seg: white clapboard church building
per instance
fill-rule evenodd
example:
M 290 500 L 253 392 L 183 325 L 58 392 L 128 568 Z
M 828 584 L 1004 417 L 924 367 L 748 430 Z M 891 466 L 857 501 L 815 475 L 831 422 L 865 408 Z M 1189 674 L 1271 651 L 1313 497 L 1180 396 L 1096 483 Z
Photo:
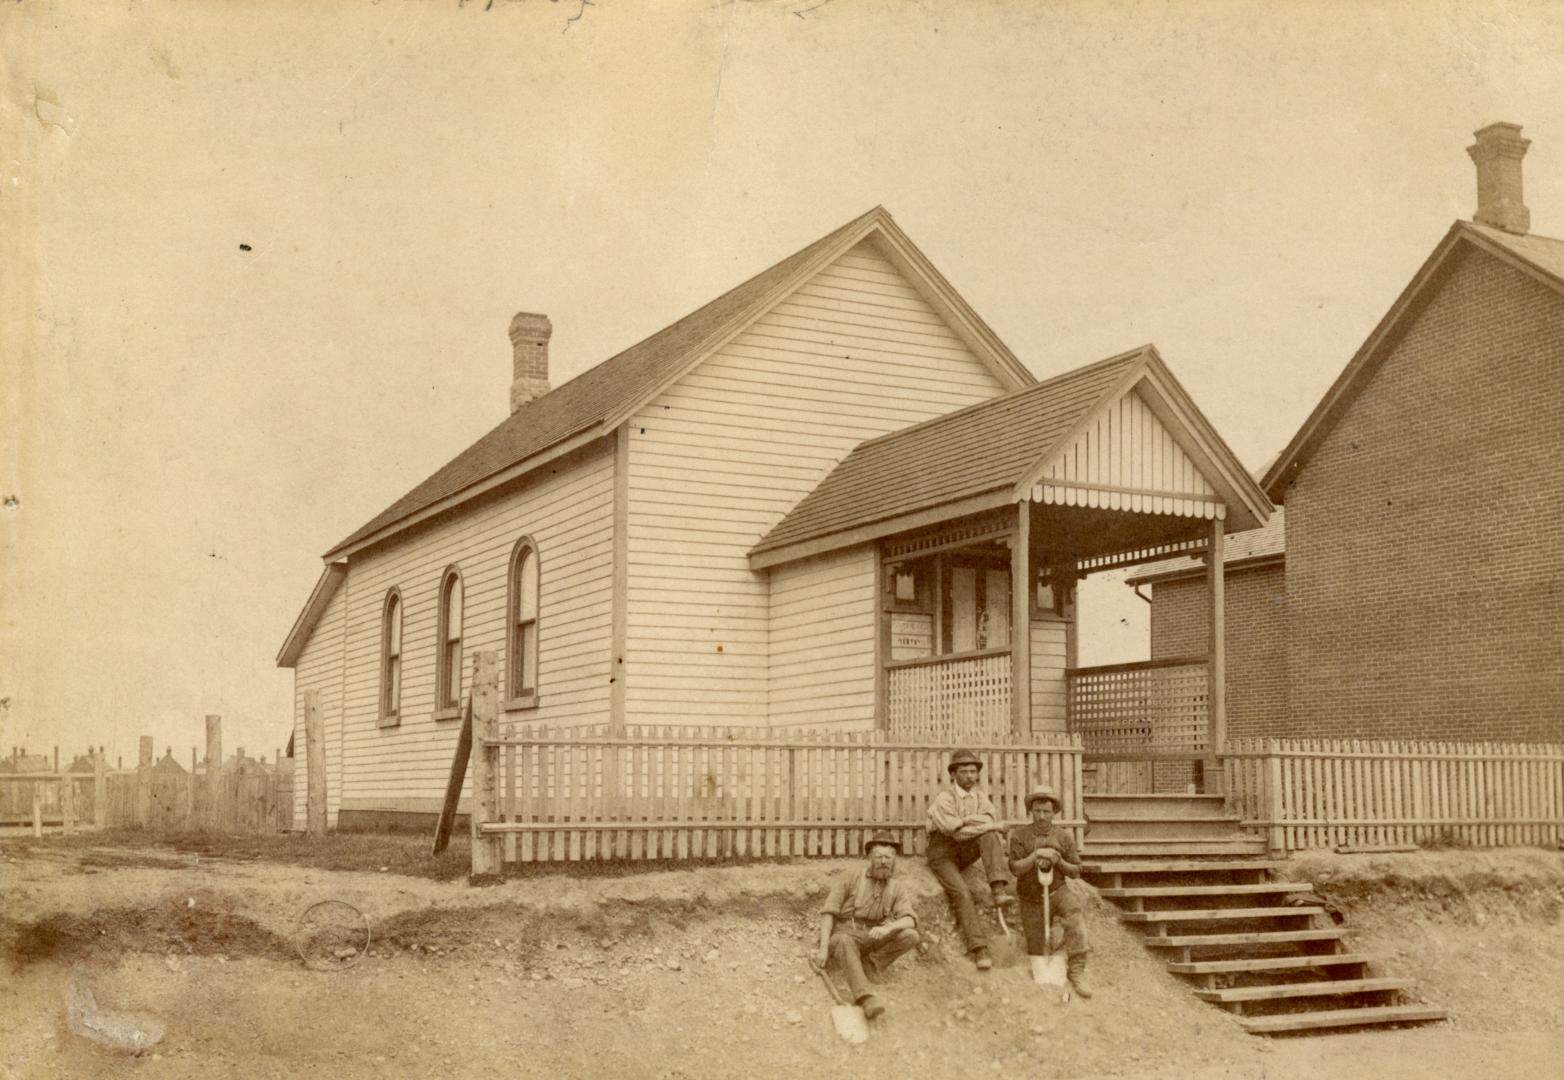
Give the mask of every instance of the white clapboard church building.
M 1074 584 L 1083 573 L 1220 544 L 1223 533 L 1261 526 L 1272 506 L 1150 346 L 1038 382 L 881 209 L 877 207 L 556 389 L 548 384 L 549 319 L 521 313 L 509 328 L 516 358 L 510 417 L 324 555 L 325 568 L 277 657 L 296 674 L 296 747 L 304 747 L 304 692 L 319 692 L 331 824 L 383 824 L 437 812 L 454 753 L 474 650 L 499 653 L 502 723 L 524 726 L 707 724 L 721 727 L 871 730 L 928 742 L 1015 738 L 1089 725 L 1090 688 L 1074 693 Z M 1194 664 L 1211 723 L 1221 722 L 1221 651 Z M 1168 734 L 1193 747 L 1206 732 Z

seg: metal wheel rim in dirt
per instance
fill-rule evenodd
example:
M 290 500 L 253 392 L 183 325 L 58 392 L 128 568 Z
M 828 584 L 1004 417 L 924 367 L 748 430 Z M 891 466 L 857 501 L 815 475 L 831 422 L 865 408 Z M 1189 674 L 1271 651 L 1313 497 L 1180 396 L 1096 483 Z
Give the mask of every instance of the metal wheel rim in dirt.
M 297 920 L 294 943 L 302 961 L 312 970 L 331 971 L 345 970 L 354 966 L 367 954 L 372 936 L 368 918 L 353 905 L 339 900 L 324 900 L 311 905 L 302 912 Z

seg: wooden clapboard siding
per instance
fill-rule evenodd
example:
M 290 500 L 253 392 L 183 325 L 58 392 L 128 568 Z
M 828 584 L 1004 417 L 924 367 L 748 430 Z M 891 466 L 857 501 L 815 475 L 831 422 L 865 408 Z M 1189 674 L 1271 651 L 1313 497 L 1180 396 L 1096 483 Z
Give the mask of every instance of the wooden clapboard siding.
M 1031 623 L 1031 710 L 1033 731 L 1063 731 L 1067 730 L 1066 643 L 1067 622 L 1060 620 L 1036 620 Z
M 319 691 L 327 769 L 327 796 L 328 824 L 334 824 L 340 804 L 341 772 L 343 653 L 345 642 L 345 615 L 347 607 L 347 583 L 344 579 L 333 595 L 295 662 L 294 671 L 294 750 L 297 782 L 293 785 L 293 828 L 304 829 L 306 821 L 308 763 L 304 713 L 305 692 L 312 689 Z
M 819 558 L 778 566 L 771 571 L 769 714 L 772 725 L 795 727 L 810 725 L 854 725 L 866 728 L 873 726 L 875 683 L 874 549 L 863 544 Z
M 779 722 L 856 723 L 873 715 L 873 560 L 864 553 L 791 576 L 780 602 L 763 574 L 749 570 L 746 552 L 857 443 L 998 395 L 1004 388 L 894 267 L 866 243 L 837 260 L 629 420 L 625 706 L 631 722 L 680 722 L 690 715 L 740 725 L 763 725 L 774 708 Z M 836 583 L 830 613 L 810 607 L 826 602 L 806 592 L 819 573 Z M 832 656 L 810 657 L 814 649 L 830 650 Z
M 343 690 L 345 777 L 333 798 L 347 797 L 358 808 L 393 799 L 438 798 L 443 791 L 457 737 L 457 721 L 434 719 L 437 620 L 441 574 L 447 566 L 459 566 L 464 582 L 463 645 L 463 693 L 471 680 L 471 654 L 481 649 L 498 651 L 504 679 L 509 563 L 516 541 L 526 535 L 536 541 L 540 563 L 539 706 L 505 715 L 505 721 L 559 725 L 604 721 L 608 713 L 611 640 L 613 454 L 610 440 L 602 440 L 491 499 L 353 558 L 349 571 Z M 403 604 L 401 719 L 397 727 L 379 727 L 381 612 L 387 590 L 399 587 Z

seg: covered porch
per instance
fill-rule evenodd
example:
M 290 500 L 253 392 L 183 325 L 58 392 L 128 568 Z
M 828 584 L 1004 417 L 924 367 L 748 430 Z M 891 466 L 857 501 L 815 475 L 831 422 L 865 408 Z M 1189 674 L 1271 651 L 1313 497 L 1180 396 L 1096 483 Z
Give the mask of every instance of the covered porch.
M 1030 737 L 1035 733 L 1067 731 L 1081 735 L 1098 778 L 1116 789 L 1152 790 L 1154 762 L 1162 762 L 1164 779 L 1200 774 L 1199 766 L 1223 740 L 1221 617 L 1205 654 L 1178 659 L 1084 668 L 1077 665 L 1076 584 L 1088 574 L 1181 554 L 1201 556 L 1214 549 L 1207 580 L 1214 613 L 1221 610 L 1225 507 L 1209 498 L 1180 497 L 1171 511 L 1068 505 L 1029 497 L 1010 513 L 992 513 L 883 541 L 880 548 L 880 686 L 878 726 L 897 738 L 958 744 Z
M 1099 779 L 1122 791 L 1125 777 L 1157 774 L 1198 781 L 1224 743 L 1223 548 L 1226 532 L 1253 528 L 1270 514 L 1268 501 L 1149 347 L 860 446 L 751 553 L 752 566 L 762 567 L 851 545 L 872 544 L 875 563 L 875 726 L 897 740 L 948 745 L 1028 740 L 1062 732 L 1079 734 Z M 1076 584 L 1089 574 L 1190 554 L 1206 558 L 1212 617 L 1207 652 L 1178 660 L 1084 668 L 1077 666 Z

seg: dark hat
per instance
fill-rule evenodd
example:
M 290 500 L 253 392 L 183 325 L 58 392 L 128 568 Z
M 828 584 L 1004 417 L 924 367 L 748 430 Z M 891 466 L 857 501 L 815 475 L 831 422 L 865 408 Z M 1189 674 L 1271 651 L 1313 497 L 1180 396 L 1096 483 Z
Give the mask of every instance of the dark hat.
M 951 757 L 947 766 L 947 774 L 953 773 L 958 766 L 965 764 L 976 765 L 981 772 L 983 766 L 981 760 L 970 750 L 961 749 L 954 752 Z
M 1046 785 L 1041 785 L 1030 790 L 1025 797 L 1024 805 L 1029 812 L 1033 803 L 1042 800 L 1046 800 L 1052 803 L 1056 813 L 1062 810 L 1062 803 L 1057 793 L 1050 787 Z
M 901 855 L 901 842 L 891 831 L 881 830 L 874 833 L 863 845 L 863 853 L 868 854 L 870 848 L 881 845 L 893 847 Z

